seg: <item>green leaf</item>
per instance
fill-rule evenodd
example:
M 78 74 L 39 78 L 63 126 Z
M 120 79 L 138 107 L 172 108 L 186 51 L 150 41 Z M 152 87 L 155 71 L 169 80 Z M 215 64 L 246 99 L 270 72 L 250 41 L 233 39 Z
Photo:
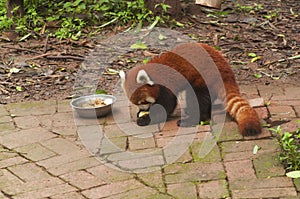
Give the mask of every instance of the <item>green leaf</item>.
M 262 74 L 256 74 L 258 73 L 254 74 L 254 77 L 257 78 L 261 78 L 262 76 Z
M 97 89 L 95 93 L 96 94 L 107 94 L 107 92 L 106 91 L 101 89 Z
M 248 53 L 248 57 L 253 57 L 253 58 L 257 56 L 255 53 Z
M 136 43 L 131 45 L 130 48 L 133 49 L 140 49 L 144 50 L 147 49 L 147 45 L 144 43 L 139 41 L 137 42 Z
M 19 92 L 23 91 L 22 87 L 20 86 L 16 86 L 16 90 Z
M 160 34 L 158 38 L 160 39 L 158 40 L 163 40 L 167 38 L 167 37 L 161 34 Z
M 179 27 L 184 27 L 184 24 L 177 21 L 176 20 L 176 25 Z
M 251 62 L 255 62 L 260 59 L 261 59 L 261 56 L 255 56 L 257 57 L 253 57 L 251 60 Z
M 286 173 L 286 176 L 292 178 L 300 178 L 300 170 L 296 171 L 293 171 Z
M 254 155 L 258 153 L 257 152 L 261 149 L 258 145 L 255 145 L 253 149 L 253 153 Z

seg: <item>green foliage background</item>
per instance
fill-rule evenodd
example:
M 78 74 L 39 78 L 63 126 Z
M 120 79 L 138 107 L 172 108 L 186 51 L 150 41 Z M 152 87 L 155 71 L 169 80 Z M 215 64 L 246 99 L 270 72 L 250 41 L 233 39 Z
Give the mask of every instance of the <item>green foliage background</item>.
M 162 4 L 156 5 L 161 7 L 163 11 L 160 16 L 155 16 L 152 11 L 148 10 L 145 5 L 144 0 L 75 0 L 71 1 L 45 0 L 25 0 L 25 16 L 22 18 L 15 17 L 11 18 L 6 18 L 6 0 L 0 0 L 0 32 L 7 30 L 15 29 L 20 35 L 24 35 L 33 31 L 37 33 L 40 32 L 46 33 L 61 39 L 67 38 L 78 39 L 83 33 L 83 31 L 87 33 L 92 33 L 104 27 L 112 24 L 116 25 L 129 26 L 127 27 L 141 26 L 144 24 L 150 24 L 155 25 L 164 21 L 168 17 L 164 14 L 169 6 Z M 57 26 L 54 31 L 47 30 L 47 25 L 51 22 Z

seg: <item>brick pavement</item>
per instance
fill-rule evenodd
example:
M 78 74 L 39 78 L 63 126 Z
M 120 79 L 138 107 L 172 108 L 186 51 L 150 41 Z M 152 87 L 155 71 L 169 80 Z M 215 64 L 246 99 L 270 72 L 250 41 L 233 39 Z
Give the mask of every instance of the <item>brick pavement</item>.
M 111 199 L 126 198 L 155 198 L 162 199 L 177 198 L 182 199 L 195 198 L 300 198 L 300 180 L 293 180 L 285 176 L 285 171 L 278 161 L 280 147 L 266 127 L 259 137 L 243 137 L 238 134 L 237 125 L 233 122 L 227 119 L 221 134 L 207 156 L 200 158 L 199 153 L 204 142 L 211 134 L 209 126 L 201 126 L 180 131 L 175 124 L 175 120 L 168 121 L 159 132 L 157 125 L 141 130 L 133 130 L 127 119 L 122 125 L 117 123 L 111 115 L 97 120 L 81 119 L 74 115 L 69 105 L 69 101 L 59 101 L 51 100 L 46 101 L 19 103 L 0 106 L 0 198 L 49 198 L 53 199 L 66 198 L 107 198 Z M 282 86 L 275 89 L 268 86 L 241 86 L 242 93 L 256 109 L 262 119 L 266 119 L 273 124 L 280 124 L 284 130 L 294 130 L 299 127 L 300 111 L 300 87 Z M 253 148 L 257 145 L 260 149 L 257 154 L 253 154 Z M 123 118 L 122 111 L 117 113 L 119 118 Z M 128 170 L 134 172 L 124 172 Z M 265 106 L 266 101 L 269 105 Z M 191 139 L 192 143 L 188 145 Z

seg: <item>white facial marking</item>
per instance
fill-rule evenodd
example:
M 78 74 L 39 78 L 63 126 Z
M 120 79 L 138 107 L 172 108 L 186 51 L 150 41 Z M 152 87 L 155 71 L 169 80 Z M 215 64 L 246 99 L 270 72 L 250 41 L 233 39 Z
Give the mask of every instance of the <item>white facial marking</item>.
M 138 105 L 140 111 L 141 110 L 149 110 L 150 106 L 150 104 L 140 104 L 142 105 Z
M 136 80 L 137 83 L 144 84 L 154 85 L 154 83 L 150 78 L 146 72 L 145 70 L 140 70 L 137 75 Z
M 122 69 L 120 72 L 119 70 L 119 74 L 121 81 L 121 86 L 125 92 L 124 86 L 126 75 L 124 71 Z
M 152 97 L 148 96 L 146 99 L 146 101 L 152 104 L 155 103 L 156 100 Z

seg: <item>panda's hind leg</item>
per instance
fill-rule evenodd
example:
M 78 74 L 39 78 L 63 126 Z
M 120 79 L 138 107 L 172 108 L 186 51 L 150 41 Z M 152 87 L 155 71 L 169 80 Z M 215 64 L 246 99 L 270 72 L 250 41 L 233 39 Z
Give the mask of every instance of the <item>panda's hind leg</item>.
M 208 121 L 211 117 L 211 99 L 207 88 L 199 88 L 195 89 L 194 87 L 194 90 L 186 92 L 186 106 L 187 104 L 186 111 L 186 118 L 179 120 L 178 119 L 177 125 L 180 126 L 189 126 L 196 125 L 200 123 L 200 121 Z

